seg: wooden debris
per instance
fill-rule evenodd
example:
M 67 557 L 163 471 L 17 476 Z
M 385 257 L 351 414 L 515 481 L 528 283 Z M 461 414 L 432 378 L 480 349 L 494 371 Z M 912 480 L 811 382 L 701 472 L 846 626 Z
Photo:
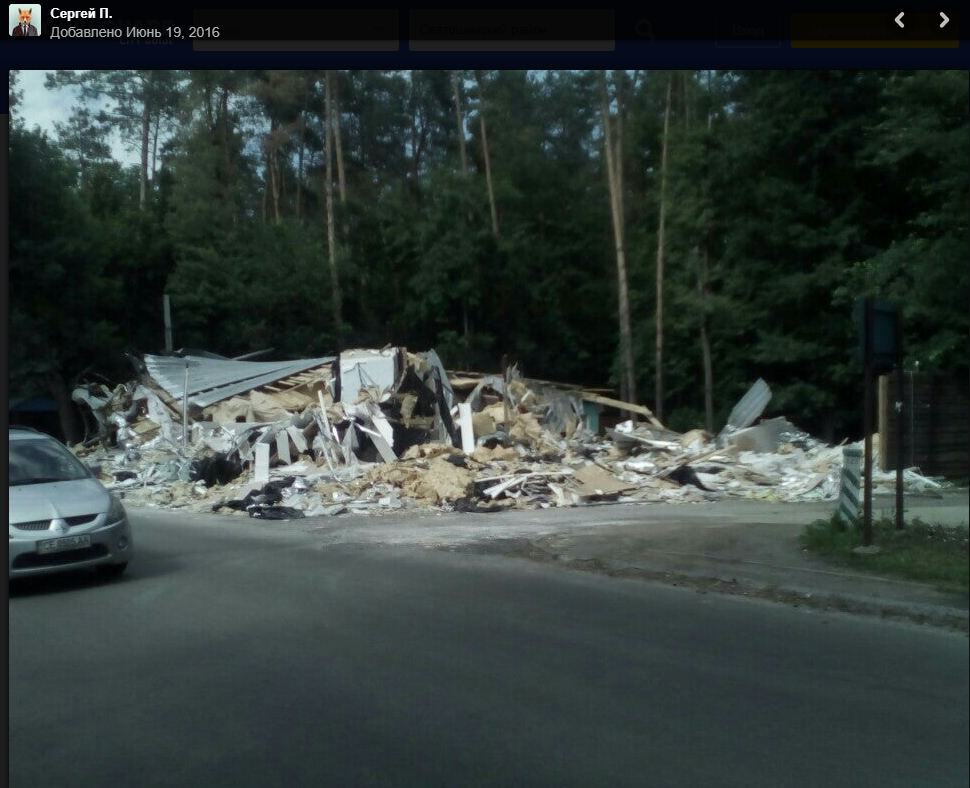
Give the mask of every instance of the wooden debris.
M 585 401 L 616 408 L 627 412 L 636 413 L 647 418 L 650 423 L 659 428 L 666 429 L 662 423 L 658 420 L 650 409 L 645 406 L 626 402 L 587 391 L 580 391 L 579 396 Z

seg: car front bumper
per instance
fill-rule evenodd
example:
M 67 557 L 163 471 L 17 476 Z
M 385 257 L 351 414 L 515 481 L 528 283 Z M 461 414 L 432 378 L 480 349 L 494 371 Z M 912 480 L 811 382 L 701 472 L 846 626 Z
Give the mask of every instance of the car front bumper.
M 104 565 L 126 563 L 131 559 L 133 552 L 131 531 L 127 516 L 112 523 L 106 523 L 106 515 L 99 515 L 98 519 L 88 527 L 71 528 L 67 536 L 77 536 L 86 535 L 90 537 L 90 545 L 81 548 L 46 554 L 38 553 L 38 542 L 60 536 L 48 531 L 22 531 L 11 529 L 9 543 L 9 579 L 29 577 Z

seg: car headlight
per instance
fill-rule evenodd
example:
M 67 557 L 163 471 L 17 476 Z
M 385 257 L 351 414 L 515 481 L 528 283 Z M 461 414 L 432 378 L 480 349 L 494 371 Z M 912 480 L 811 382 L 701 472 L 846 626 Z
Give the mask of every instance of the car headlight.
M 107 515 L 107 519 L 109 523 L 113 523 L 125 518 L 126 516 L 126 511 L 121 501 L 113 494 L 111 494 L 111 503 Z

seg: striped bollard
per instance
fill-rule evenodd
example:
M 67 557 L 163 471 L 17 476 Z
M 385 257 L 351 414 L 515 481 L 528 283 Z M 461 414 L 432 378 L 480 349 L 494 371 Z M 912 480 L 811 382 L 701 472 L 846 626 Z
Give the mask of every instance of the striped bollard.
M 846 526 L 858 526 L 862 492 L 861 483 L 863 451 L 860 447 L 846 446 L 843 450 L 843 459 L 838 512 L 839 517 Z

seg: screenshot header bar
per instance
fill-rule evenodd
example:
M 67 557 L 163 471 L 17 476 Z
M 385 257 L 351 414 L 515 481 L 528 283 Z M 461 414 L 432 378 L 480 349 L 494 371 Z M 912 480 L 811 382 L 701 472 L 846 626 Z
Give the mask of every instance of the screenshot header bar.
M 622 41 L 652 42 L 711 41 L 719 47 L 958 47 L 960 36 L 960 13 L 953 8 L 930 12 L 832 13 L 740 11 L 736 12 L 605 8 L 581 9 L 406 9 L 389 8 L 241 9 L 202 8 L 181 10 L 159 5 L 89 7 L 75 10 L 46 4 L 36 6 L 35 31 L 29 38 L 12 29 L 9 40 L 64 39 L 100 41 L 142 39 L 195 42 L 325 42 L 323 49 L 341 50 L 334 42 L 355 42 L 354 48 L 394 51 L 401 47 L 417 51 L 549 50 L 557 48 L 607 51 Z

